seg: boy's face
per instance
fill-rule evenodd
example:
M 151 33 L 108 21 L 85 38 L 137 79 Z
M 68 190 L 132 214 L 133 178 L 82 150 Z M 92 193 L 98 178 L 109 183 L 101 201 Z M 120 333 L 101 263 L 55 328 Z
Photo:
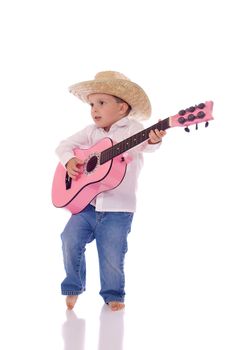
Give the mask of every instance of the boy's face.
M 94 121 L 97 126 L 103 128 L 107 131 L 109 131 L 110 127 L 116 122 L 124 117 L 127 110 L 129 106 L 124 102 L 117 102 L 114 96 L 106 94 L 99 93 L 95 93 L 88 96 L 89 103 L 91 107 L 91 115 Z

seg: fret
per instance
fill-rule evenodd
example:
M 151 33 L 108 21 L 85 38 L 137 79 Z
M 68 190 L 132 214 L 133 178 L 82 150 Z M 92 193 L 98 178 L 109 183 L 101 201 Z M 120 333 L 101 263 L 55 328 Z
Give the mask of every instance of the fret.
M 112 147 L 113 151 L 113 156 L 117 156 L 117 155 L 122 153 L 120 145 L 120 143 L 116 144 L 118 145 L 115 145 Z
M 170 127 L 169 122 L 169 118 L 167 118 L 161 121 L 160 121 L 154 125 L 143 130 L 137 133 L 105 150 L 101 152 L 100 159 L 100 164 L 104 164 L 106 162 L 132 148 L 147 140 L 149 138 L 149 134 L 151 130 L 157 129 L 161 130 L 165 130 Z
M 113 148 L 112 146 L 109 150 L 108 154 L 109 154 L 110 159 L 112 159 L 114 156 Z

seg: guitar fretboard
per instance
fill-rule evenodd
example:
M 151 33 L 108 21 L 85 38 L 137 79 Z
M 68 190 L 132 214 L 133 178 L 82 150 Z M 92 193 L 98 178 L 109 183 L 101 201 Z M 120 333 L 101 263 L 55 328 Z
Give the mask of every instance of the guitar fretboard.
M 101 152 L 100 159 L 100 164 L 104 164 L 106 162 L 123 153 L 132 148 L 149 139 L 149 135 L 150 131 L 155 129 L 164 130 L 168 129 L 170 127 L 169 122 L 169 118 L 163 119 L 165 120 L 160 121 L 154 125 L 147 128 L 118 143 L 111 147 Z

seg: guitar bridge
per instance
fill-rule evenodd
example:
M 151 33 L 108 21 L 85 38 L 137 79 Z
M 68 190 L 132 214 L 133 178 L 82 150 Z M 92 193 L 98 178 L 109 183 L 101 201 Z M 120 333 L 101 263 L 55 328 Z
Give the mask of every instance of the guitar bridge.
M 72 183 L 72 179 L 68 174 L 68 172 L 66 172 L 65 180 L 65 184 L 66 190 L 69 190 L 71 187 Z

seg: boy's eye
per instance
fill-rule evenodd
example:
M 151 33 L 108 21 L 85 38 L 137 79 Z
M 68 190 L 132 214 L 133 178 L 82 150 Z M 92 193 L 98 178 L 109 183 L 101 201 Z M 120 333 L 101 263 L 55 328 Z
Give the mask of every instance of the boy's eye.
M 99 105 L 102 105 L 106 102 L 101 100 L 99 101 L 98 102 Z M 93 109 L 94 106 L 94 103 L 90 103 L 90 105 Z

